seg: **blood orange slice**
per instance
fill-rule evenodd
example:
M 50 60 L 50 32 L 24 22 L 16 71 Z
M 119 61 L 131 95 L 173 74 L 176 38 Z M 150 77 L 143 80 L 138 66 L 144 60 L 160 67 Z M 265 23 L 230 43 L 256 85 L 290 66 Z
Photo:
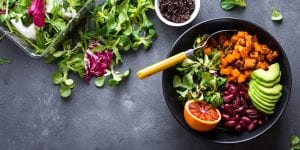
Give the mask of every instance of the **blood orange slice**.
M 190 100 L 186 102 L 184 108 L 184 117 L 187 124 L 193 129 L 199 131 L 208 131 L 214 129 L 221 120 L 221 116 L 220 111 L 216 108 L 215 108 L 210 104 L 204 101 L 202 101 Z

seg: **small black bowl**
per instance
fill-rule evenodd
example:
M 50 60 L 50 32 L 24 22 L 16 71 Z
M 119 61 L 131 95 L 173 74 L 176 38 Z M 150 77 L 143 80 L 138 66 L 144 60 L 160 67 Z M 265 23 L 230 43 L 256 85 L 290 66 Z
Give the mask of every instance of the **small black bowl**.
M 275 109 L 275 113 L 269 116 L 267 121 L 265 125 L 257 128 L 251 133 L 245 131 L 239 134 L 226 132 L 219 130 L 215 130 L 208 132 L 199 132 L 195 131 L 189 127 L 186 123 L 184 119 L 183 112 L 183 107 L 177 99 L 177 95 L 175 90 L 172 85 L 173 77 L 176 73 L 175 66 L 164 71 L 162 81 L 163 91 L 166 102 L 171 112 L 178 122 L 188 131 L 197 137 L 201 139 L 205 139 L 212 142 L 219 143 L 238 143 L 247 141 L 255 138 L 263 134 L 275 124 L 282 114 L 285 109 L 289 99 L 292 85 L 292 79 L 290 67 L 288 59 L 284 51 L 280 45 L 274 37 L 264 29 L 253 23 L 244 20 L 232 18 L 221 18 L 217 19 L 214 19 L 202 22 L 192 27 L 186 31 L 176 40 L 168 57 L 176 54 L 180 52 L 188 49 L 192 47 L 194 40 L 198 35 L 205 34 L 210 34 L 217 31 L 222 30 L 231 29 L 247 31 L 253 35 L 257 35 L 259 42 L 267 45 L 270 49 L 279 51 L 279 58 L 276 60 L 280 63 L 281 71 L 281 79 L 280 83 L 283 85 L 283 89 L 281 98 L 277 104 Z

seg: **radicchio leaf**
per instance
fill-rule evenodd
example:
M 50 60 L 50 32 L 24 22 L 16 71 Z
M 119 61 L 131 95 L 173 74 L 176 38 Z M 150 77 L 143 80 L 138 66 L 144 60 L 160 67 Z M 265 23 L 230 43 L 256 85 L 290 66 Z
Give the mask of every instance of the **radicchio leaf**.
M 28 10 L 28 15 L 32 17 L 33 18 L 33 22 L 36 26 L 40 27 L 44 27 L 45 25 L 45 4 L 44 0 L 32 0 L 32 2 Z
M 88 48 L 85 53 L 84 61 L 84 65 L 85 73 L 84 78 L 88 81 L 90 80 L 93 75 L 97 77 L 103 76 L 106 72 L 106 69 L 108 69 L 110 65 L 110 61 L 111 61 L 113 57 L 113 53 L 111 51 L 107 50 L 99 52 L 92 52 L 91 48 L 92 49 L 100 45 L 100 43 L 94 40 L 90 43 L 90 44 Z
M 7 13 L 6 12 L 6 10 L 4 10 L 0 9 L 0 15 Z

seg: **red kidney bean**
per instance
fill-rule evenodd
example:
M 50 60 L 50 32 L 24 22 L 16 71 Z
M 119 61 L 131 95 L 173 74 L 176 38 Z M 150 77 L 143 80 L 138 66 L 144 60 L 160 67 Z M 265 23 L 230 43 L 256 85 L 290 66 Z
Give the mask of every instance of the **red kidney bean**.
M 252 132 L 254 130 L 255 126 L 254 124 L 250 124 L 247 128 L 248 133 L 249 132 Z
M 237 132 L 241 132 L 242 130 L 246 130 L 250 132 L 254 130 L 257 126 L 263 126 L 265 122 L 265 118 L 263 114 L 256 110 L 256 108 L 252 105 L 248 95 L 248 85 L 246 84 L 240 84 L 226 83 L 226 88 L 221 94 L 224 101 L 224 103 L 220 108 L 220 110 L 222 114 L 223 125 L 233 131 Z
M 245 112 L 249 115 L 256 115 L 257 113 L 258 112 L 254 109 L 249 108 L 251 109 L 246 109 Z
M 235 114 L 234 119 L 237 123 L 240 119 L 240 116 L 237 114 Z
M 239 124 L 238 123 L 235 127 L 235 131 L 237 132 L 241 132 L 242 128 L 243 127 Z
M 233 107 L 235 108 L 239 108 L 241 102 L 240 97 L 236 97 L 234 101 L 233 102 Z
M 236 113 L 243 114 L 242 112 L 244 111 L 244 107 L 242 106 L 236 109 L 235 110 Z
M 225 90 L 223 93 L 224 95 L 228 95 L 231 94 L 229 91 Z
M 249 99 L 248 93 L 244 91 L 239 91 L 239 95 L 245 98 L 245 99 Z
M 258 121 L 257 119 L 253 121 L 252 122 L 251 124 L 257 125 Z
M 242 97 L 240 97 L 241 105 L 247 105 L 247 104 L 246 100 Z
M 224 103 L 228 103 L 231 102 L 232 98 L 233 100 L 234 95 L 232 94 L 228 94 L 230 95 L 227 95 L 223 97 L 222 96 Z
M 251 123 L 251 119 L 246 116 L 242 116 L 241 119 L 242 120 L 247 124 L 250 124 Z
M 233 85 L 229 88 L 229 89 L 233 95 L 237 95 L 238 91 L 237 87 Z
M 230 121 L 231 120 L 230 116 L 226 114 L 222 114 L 222 118 L 226 121 Z
M 230 128 L 234 128 L 236 126 L 236 122 L 232 120 L 230 121 L 225 122 L 225 126 Z
M 248 87 L 244 84 L 239 84 L 238 86 L 239 90 L 247 92 L 248 91 Z
M 264 121 L 263 120 L 259 120 L 258 123 L 259 126 L 263 126 L 264 125 Z
M 225 86 L 225 89 L 229 89 L 229 88 L 231 85 L 228 81 Z
M 239 123 L 242 127 L 243 128 L 247 127 L 247 125 L 244 120 L 240 120 Z
M 260 118 L 257 116 L 259 115 L 248 115 L 249 118 L 253 120 L 256 119 Z

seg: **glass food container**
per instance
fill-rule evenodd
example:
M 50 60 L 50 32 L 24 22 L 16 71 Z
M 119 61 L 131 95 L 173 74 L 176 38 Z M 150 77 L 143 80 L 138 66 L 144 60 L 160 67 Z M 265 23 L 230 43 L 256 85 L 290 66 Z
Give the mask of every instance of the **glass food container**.
M 34 58 L 38 58 L 46 56 L 50 53 L 48 52 L 54 51 L 56 46 L 66 37 L 67 33 L 69 33 L 76 24 L 78 24 L 81 19 L 81 18 L 85 17 L 85 16 L 89 11 L 93 9 L 95 5 L 94 0 L 88 0 L 81 9 L 79 9 L 78 13 L 71 18 L 67 24 L 67 27 L 59 32 L 53 42 L 46 47 L 42 53 L 36 53 L 33 46 L 32 46 L 23 39 L 18 36 L 15 34 L 10 32 L 8 28 L 3 25 L 0 25 L 0 30 L 2 33 L 4 35 L 10 39 L 16 45 L 30 56 Z

